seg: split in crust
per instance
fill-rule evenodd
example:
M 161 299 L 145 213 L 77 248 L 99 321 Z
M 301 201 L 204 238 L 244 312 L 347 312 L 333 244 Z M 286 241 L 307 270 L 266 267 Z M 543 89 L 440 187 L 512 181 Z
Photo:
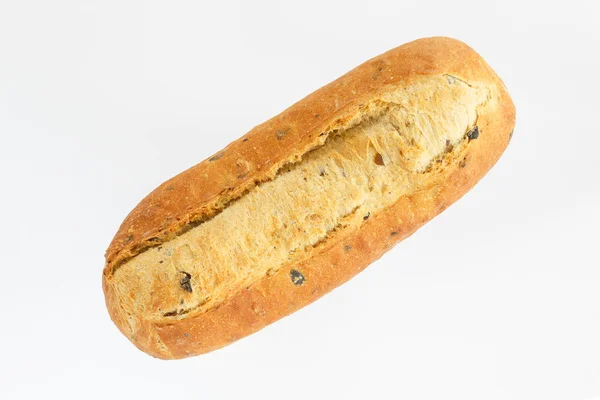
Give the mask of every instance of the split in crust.
M 348 74 L 311 95 L 195 167 L 160 186 L 129 215 L 108 250 L 103 282 L 109 311 L 120 330 L 141 349 L 160 358 L 181 358 L 214 350 L 251 333 L 309 303 L 346 281 L 469 190 L 496 161 L 510 140 L 515 118 L 514 107 L 501 81 L 474 51 L 458 41 L 445 38 L 432 38 L 409 43 L 365 63 Z

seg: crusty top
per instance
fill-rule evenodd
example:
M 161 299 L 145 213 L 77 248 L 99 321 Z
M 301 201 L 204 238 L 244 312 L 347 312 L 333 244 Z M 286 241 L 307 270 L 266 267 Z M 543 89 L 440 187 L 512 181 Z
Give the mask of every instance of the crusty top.
M 168 359 L 186 357 L 215 350 L 252 333 L 306 305 L 345 282 L 466 193 L 490 169 L 508 145 L 515 120 L 515 109 L 503 83 L 483 60 L 465 44 L 448 38 L 429 38 L 403 45 L 367 62 L 299 102 L 203 162 L 159 186 L 130 213 L 108 249 L 103 284 L 107 307 L 115 324 L 138 348 L 157 357 Z M 260 218 L 268 213 L 276 218 Z
M 213 156 L 162 184 L 145 198 L 125 219 L 106 252 L 105 275 L 110 275 L 115 268 L 146 249 L 164 243 L 184 231 L 216 214 L 229 202 L 239 197 L 258 183 L 272 178 L 283 165 L 298 160 L 301 155 L 323 143 L 328 132 L 347 127 L 358 122 L 351 120 L 366 98 L 390 85 L 404 84 L 419 75 L 451 74 L 468 81 L 495 75 L 476 53 L 462 42 L 450 38 L 439 37 L 418 40 L 389 51 L 370 60 L 291 106 L 279 115 L 260 125 Z

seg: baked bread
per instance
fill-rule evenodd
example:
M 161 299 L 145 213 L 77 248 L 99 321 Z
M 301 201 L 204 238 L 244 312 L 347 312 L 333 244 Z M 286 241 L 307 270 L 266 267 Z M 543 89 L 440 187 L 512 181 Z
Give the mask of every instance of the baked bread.
M 316 300 L 348 280 L 467 192 L 496 162 L 510 140 L 515 122 L 515 109 L 503 83 L 477 53 L 458 40 L 436 37 L 411 42 L 371 59 L 262 124 L 211 157 L 157 187 L 127 216 L 106 252 L 103 287 L 110 316 L 120 330 L 140 349 L 160 359 L 182 358 L 215 350 L 250 334 Z

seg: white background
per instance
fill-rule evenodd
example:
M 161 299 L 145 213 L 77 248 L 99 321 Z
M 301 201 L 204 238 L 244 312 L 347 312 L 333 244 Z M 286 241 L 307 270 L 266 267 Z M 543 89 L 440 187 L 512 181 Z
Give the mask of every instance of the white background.
M 0 399 L 121 399 L 218 399 L 241 398 L 280 399 L 349 398 L 380 399 L 591 399 L 600 397 L 600 263 L 598 255 L 600 216 L 599 160 L 600 10 L 596 1 L 314 1 L 296 3 L 247 1 L 44 1 L 0 0 L 0 164 L 1 176 Z M 176 362 L 158 361 L 138 351 L 116 329 L 105 310 L 101 284 L 104 251 L 125 215 L 156 185 L 209 156 L 252 128 L 365 60 L 413 39 L 436 35 L 452 36 L 468 43 L 484 57 L 505 81 L 517 107 L 517 125 L 512 143 L 496 167 L 468 195 L 346 285 L 312 305 L 250 337 L 211 354 Z

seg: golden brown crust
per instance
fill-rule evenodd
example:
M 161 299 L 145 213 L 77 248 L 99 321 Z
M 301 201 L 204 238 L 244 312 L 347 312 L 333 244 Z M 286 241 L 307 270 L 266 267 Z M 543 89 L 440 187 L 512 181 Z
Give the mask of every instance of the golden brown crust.
M 127 217 L 107 250 L 103 284 L 108 309 L 117 326 L 123 330 L 125 316 L 121 315 L 118 298 L 109 282 L 115 267 L 147 248 L 169 240 L 192 222 L 208 218 L 229 201 L 236 198 L 259 182 L 270 179 L 282 165 L 295 160 L 324 140 L 318 135 L 344 126 L 371 95 L 389 85 L 407 85 L 418 76 L 448 74 L 467 82 L 474 81 L 495 87 L 500 100 L 480 111 L 477 123 L 481 137 L 468 145 L 463 160 L 442 183 L 401 198 L 395 205 L 373 216 L 357 231 L 341 233 L 316 247 L 308 261 L 284 267 L 231 297 L 218 307 L 189 318 L 167 322 L 145 323 L 137 332 L 134 343 L 144 351 L 161 358 L 179 358 L 203 353 L 219 348 L 256 331 L 310 303 L 354 276 L 395 244 L 409 235 L 468 191 L 496 162 L 508 143 L 515 119 L 514 106 L 501 81 L 484 61 L 465 44 L 449 38 L 428 38 L 409 43 L 368 61 L 337 80 L 318 90 L 272 119 L 258 126 L 214 156 L 164 183 L 142 201 Z M 303 285 L 294 285 L 291 278 L 292 270 L 300 273 L 304 278 Z
M 386 86 L 410 82 L 415 76 L 445 74 L 455 75 L 465 80 L 477 80 L 490 69 L 475 52 L 462 42 L 447 38 L 432 38 L 418 40 L 389 51 L 366 62 L 343 76 L 311 94 L 268 121 L 254 128 L 246 135 L 228 145 L 225 149 L 164 183 L 151 193 L 127 216 L 106 252 L 107 274 L 116 265 L 135 255 L 148 246 L 154 246 L 169 239 L 189 223 L 211 215 L 213 210 L 219 205 L 237 197 L 260 181 L 268 179 L 284 164 L 294 160 L 319 143 L 319 134 L 343 125 L 346 119 L 355 112 L 368 95 Z M 238 164 L 239 159 L 245 160 L 245 164 Z

